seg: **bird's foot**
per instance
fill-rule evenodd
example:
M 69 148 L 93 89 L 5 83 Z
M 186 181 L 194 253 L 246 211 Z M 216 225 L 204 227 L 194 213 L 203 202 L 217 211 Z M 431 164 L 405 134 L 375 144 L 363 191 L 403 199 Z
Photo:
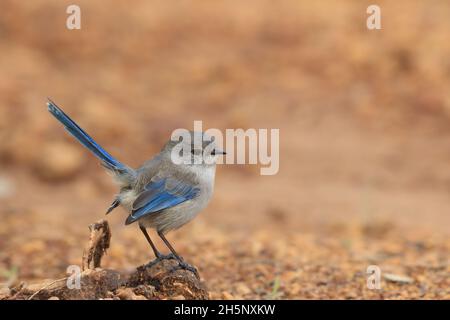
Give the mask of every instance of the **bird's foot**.
M 175 271 L 179 269 L 183 269 L 192 272 L 199 280 L 200 278 L 200 277 L 197 269 L 193 266 L 187 263 L 182 260 L 179 259 L 178 261 L 178 265 L 174 266 L 171 271 Z
M 157 263 L 163 260 L 177 259 L 177 257 L 172 253 L 170 253 L 166 255 L 162 254 L 157 255 L 157 257 L 153 260 L 149 262 L 149 263 L 144 266 L 148 267 L 146 268 L 154 266 Z
M 179 265 L 181 268 L 192 272 L 193 273 L 198 277 L 199 277 L 198 270 L 193 266 L 185 262 L 180 262 Z
M 164 260 L 177 259 L 177 257 L 172 253 L 170 253 L 166 255 L 162 254 L 161 253 L 159 257 L 156 258 L 159 260 Z

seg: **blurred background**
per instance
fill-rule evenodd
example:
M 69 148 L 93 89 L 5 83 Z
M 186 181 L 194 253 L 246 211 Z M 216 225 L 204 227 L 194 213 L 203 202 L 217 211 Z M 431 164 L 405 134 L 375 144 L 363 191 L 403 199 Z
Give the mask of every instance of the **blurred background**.
M 203 128 L 280 128 L 280 170 L 276 176 L 260 176 L 258 165 L 222 165 L 218 168 L 214 200 L 193 222 L 168 236 L 179 252 L 199 269 L 214 298 L 449 298 L 450 209 L 450 3 L 446 1 L 375 1 L 381 8 L 382 30 L 369 31 L 366 27 L 367 7 L 374 1 L 176 1 L 75 1 L 81 7 L 81 30 L 66 29 L 66 9 L 73 1 L 1 1 L 0 19 L 0 281 L 2 285 L 45 278 L 62 278 L 69 264 L 80 264 L 82 251 L 88 240 L 88 225 L 102 218 L 117 189 L 94 157 L 65 132 L 46 110 L 46 97 L 52 98 L 110 153 L 134 168 L 158 152 L 175 128 L 192 128 L 194 120 L 203 120 Z M 130 269 L 148 261 L 153 255 L 136 225 L 124 226 L 125 212 L 118 208 L 108 218 L 112 228 L 112 245 L 103 263 L 106 268 Z M 402 282 L 386 278 L 382 291 L 365 288 L 367 265 L 379 265 L 384 271 L 410 279 Z

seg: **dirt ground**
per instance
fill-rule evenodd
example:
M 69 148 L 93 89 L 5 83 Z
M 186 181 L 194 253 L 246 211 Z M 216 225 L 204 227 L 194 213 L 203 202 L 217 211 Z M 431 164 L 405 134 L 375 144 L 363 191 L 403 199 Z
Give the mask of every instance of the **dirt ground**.
M 23 1 L 3 0 L 0 16 L 0 291 L 19 282 L 63 278 L 69 265 L 80 264 L 90 224 L 102 218 L 117 190 L 96 159 L 74 141 L 46 111 L 46 97 L 52 98 L 114 156 L 135 168 L 158 151 L 176 127 L 192 128 L 194 120 L 202 120 L 205 128 L 280 128 L 280 171 L 274 176 L 260 176 L 259 165 L 220 165 L 217 171 L 214 197 L 209 206 L 191 223 L 167 236 L 189 263 L 196 265 L 213 299 L 450 299 L 450 90 L 450 3 L 446 1 L 377 1 L 382 9 L 382 30 L 370 31 L 366 28 L 366 9 L 370 1 L 245 1 L 238 4 L 228 1 L 200 2 L 178 1 L 176 6 L 164 1 L 137 1 L 132 5 L 122 1 L 78 1 L 82 14 L 82 29 L 69 31 L 65 27 L 67 1 Z M 111 246 L 102 266 L 117 270 L 130 270 L 152 259 L 151 251 L 136 225 L 124 226 L 125 210 L 117 208 L 108 218 L 112 231 Z M 368 266 L 378 266 L 381 271 L 381 289 L 368 289 Z

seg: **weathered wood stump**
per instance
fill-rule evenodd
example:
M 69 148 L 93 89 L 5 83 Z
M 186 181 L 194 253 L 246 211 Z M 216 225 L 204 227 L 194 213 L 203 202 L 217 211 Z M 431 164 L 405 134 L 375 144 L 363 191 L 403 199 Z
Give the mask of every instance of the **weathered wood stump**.
M 101 266 L 101 260 L 103 256 L 106 252 L 110 245 L 111 233 L 108 222 L 105 220 L 101 220 L 96 223 L 89 225 L 90 233 L 90 237 L 88 245 L 85 249 L 83 253 L 82 260 L 82 270 L 93 269 L 97 268 Z
M 82 264 L 83 271 L 78 276 L 79 286 L 74 286 L 74 276 L 62 278 L 57 280 L 47 280 L 37 283 L 28 285 L 24 283 L 16 287 L 10 289 L 8 294 L 0 297 L 0 299 L 72 299 L 80 300 L 91 299 L 135 300 L 156 299 L 208 299 L 209 294 L 204 284 L 194 272 L 180 268 L 176 259 L 167 259 L 155 261 L 147 265 L 141 266 L 131 273 L 121 272 L 101 268 L 101 259 L 109 247 L 111 234 L 107 220 L 102 220 L 89 226 L 91 232 L 89 243 L 83 253 Z

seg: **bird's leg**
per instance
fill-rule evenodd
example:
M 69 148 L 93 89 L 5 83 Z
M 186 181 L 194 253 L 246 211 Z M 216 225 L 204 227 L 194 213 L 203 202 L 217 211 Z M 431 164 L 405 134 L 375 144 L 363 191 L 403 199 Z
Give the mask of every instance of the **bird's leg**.
M 170 250 L 174 256 L 179 262 L 183 262 L 183 258 L 179 255 L 178 254 L 175 250 L 171 245 L 168 240 L 167 240 L 162 232 L 158 231 L 158 234 L 163 241 Z
M 149 264 L 149 266 L 152 265 L 158 261 L 165 259 L 176 259 L 176 257 L 172 255 L 174 254 L 164 255 L 159 252 L 154 244 L 145 228 L 141 225 L 139 225 L 140 229 L 143 233 L 145 237 L 150 245 L 155 255 L 156 259 L 154 262 Z
M 145 228 L 141 225 L 139 225 L 140 230 L 141 230 L 151 247 L 157 259 L 161 259 L 162 255 L 157 249 L 150 237 L 148 233 Z
M 169 242 L 161 231 L 158 231 L 158 234 L 163 241 L 170 250 L 177 260 L 178 260 L 179 264 L 180 267 L 186 270 L 188 270 L 195 274 L 198 278 L 199 276 L 198 271 L 194 266 L 190 265 L 184 261 L 182 257 L 179 255 L 178 254 Z

